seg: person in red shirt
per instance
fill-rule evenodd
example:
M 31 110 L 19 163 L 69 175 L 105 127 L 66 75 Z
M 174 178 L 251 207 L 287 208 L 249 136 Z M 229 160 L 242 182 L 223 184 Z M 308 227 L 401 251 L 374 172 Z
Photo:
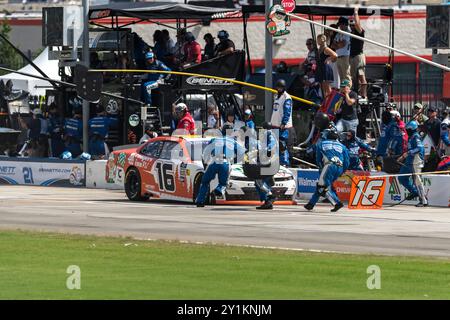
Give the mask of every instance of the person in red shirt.
M 197 64 L 201 62 L 202 58 L 201 49 L 201 45 L 197 42 L 195 41 L 195 37 L 191 32 L 187 32 L 185 36 L 185 40 L 186 42 L 183 48 L 184 55 L 185 59 L 184 63 L 187 64 Z
M 178 120 L 177 126 L 176 130 L 180 129 L 185 130 L 191 135 L 195 134 L 195 122 L 191 114 L 189 113 L 187 105 L 183 103 L 180 103 L 175 106 L 175 110 L 174 111 L 175 115 Z

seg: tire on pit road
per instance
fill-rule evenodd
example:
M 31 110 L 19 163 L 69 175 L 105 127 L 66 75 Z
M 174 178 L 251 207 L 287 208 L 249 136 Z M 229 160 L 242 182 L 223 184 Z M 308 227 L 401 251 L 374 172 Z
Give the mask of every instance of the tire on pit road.
M 149 197 L 147 196 L 142 196 L 141 193 L 141 179 L 139 171 L 136 168 L 132 167 L 127 172 L 125 178 L 125 191 L 128 198 L 132 201 L 144 201 L 149 199 Z

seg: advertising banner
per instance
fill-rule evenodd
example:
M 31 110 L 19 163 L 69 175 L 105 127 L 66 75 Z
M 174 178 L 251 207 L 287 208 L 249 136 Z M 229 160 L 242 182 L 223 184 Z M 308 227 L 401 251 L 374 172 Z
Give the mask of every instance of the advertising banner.
M 423 175 L 421 178 L 430 206 L 450 207 L 450 175 Z M 390 177 L 386 179 L 386 191 L 384 197 L 384 204 L 394 204 L 399 202 L 406 198 L 409 194 L 409 193 L 399 182 L 397 177 Z M 415 205 L 419 202 L 418 198 L 408 201 L 404 201 L 403 204 Z
M 21 185 L 47 186 L 70 187 L 85 187 L 85 161 L 71 160 L 33 159 L 7 158 L 0 158 L 0 184 Z
M 423 175 L 421 177 L 430 206 L 445 207 L 450 207 L 450 175 Z M 297 199 L 304 200 L 309 200 L 315 190 L 319 178 L 319 174 L 318 170 L 310 169 L 292 169 L 293 172 L 297 171 L 296 175 L 297 181 Z M 343 175 L 333 185 L 340 199 L 344 201 L 349 201 L 353 179 L 355 183 L 359 183 L 355 177 L 364 176 L 376 177 L 389 175 L 387 173 L 379 172 L 348 171 Z M 384 187 L 383 205 L 398 203 L 407 197 L 409 193 L 399 182 L 397 177 L 387 177 Z M 414 200 L 402 202 L 403 204 L 416 205 L 420 199 L 412 199 Z

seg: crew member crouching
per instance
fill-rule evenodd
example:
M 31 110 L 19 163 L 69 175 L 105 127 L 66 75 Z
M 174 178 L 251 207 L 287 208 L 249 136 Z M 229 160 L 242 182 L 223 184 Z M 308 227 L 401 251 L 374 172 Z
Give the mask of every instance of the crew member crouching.
M 349 168 L 349 153 L 347 148 L 338 141 L 338 133 L 332 129 L 325 129 L 322 134 L 322 140 L 316 146 L 316 163 L 319 167 L 320 175 L 315 192 L 309 202 L 303 207 L 308 210 L 312 210 L 320 198 L 321 196 L 327 198 L 334 207 L 330 212 L 336 212 L 343 207 L 343 205 L 332 186 L 334 181 L 335 181 Z
M 223 137 L 214 138 L 210 141 L 203 154 L 203 159 L 208 164 L 202 178 L 198 194 L 195 202 L 196 202 L 197 207 L 204 207 L 210 188 L 210 183 L 217 175 L 219 181 L 218 185 L 213 191 L 215 195 L 221 197 L 225 191 L 228 181 L 231 169 L 231 165 L 235 159 L 242 159 L 245 152 L 245 149 L 232 137 L 227 136 L 227 130 L 229 134 L 233 129 L 232 126 L 225 124 L 222 130 Z

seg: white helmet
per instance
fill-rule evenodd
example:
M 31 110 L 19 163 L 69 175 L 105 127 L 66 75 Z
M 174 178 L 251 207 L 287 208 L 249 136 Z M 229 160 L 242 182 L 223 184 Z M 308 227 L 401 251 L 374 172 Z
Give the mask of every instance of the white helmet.
M 186 104 L 184 103 L 178 103 L 175 108 L 175 113 L 181 113 L 188 110 L 188 108 Z
M 399 112 L 400 111 L 395 110 L 391 110 L 393 111 L 390 111 L 390 113 L 393 117 L 397 118 L 401 118 L 401 116 Z

